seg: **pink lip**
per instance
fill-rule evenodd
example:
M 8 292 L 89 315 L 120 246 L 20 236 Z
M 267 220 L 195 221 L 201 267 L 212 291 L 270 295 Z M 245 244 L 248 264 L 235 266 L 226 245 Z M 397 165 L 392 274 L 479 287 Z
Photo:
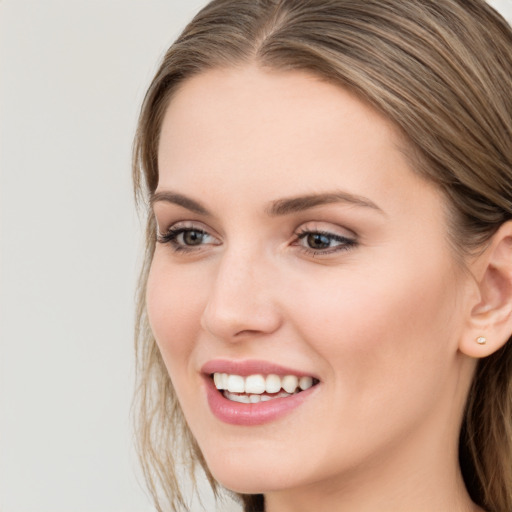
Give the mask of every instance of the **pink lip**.
M 227 373 L 245 376 L 253 374 L 271 374 L 305 376 L 309 374 L 264 361 L 241 361 L 215 360 L 207 363 L 202 367 L 206 390 L 208 404 L 213 414 L 222 422 L 234 425 L 252 426 L 264 424 L 279 419 L 304 403 L 321 386 L 317 385 L 289 397 L 276 398 L 269 401 L 248 404 L 231 401 L 224 397 L 221 391 L 217 390 L 210 375 L 217 372 Z
M 241 361 L 222 359 L 218 359 L 207 362 L 201 369 L 201 372 L 208 375 L 215 373 L 225 373 L 243 376 L 244 377 L 255 374 L 264 374 L 262 375 L 275 374 L 281 376 L 290 375 L 294 375 L 298 377 L 305 376 L 316 377 L 309 373 L 275 364 L 267 361 L 259 360 L 245 360 Z

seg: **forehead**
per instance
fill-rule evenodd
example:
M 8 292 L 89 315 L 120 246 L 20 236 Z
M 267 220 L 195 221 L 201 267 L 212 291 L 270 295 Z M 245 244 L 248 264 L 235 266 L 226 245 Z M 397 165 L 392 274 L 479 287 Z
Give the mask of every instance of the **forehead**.
M 391 132 L 397 137 L 398 132 L 393 125 L 375 110 L 346 89 L 304 71 L 278 71 L 260 68 L 255 65 L 238 68 L 225 68 L 209 70 L 189 79 L 182 83 L 173 96 L 167 110 L 163 125 L 163 132 L 173 134 L 172 125 L 179 122 L 181 133 L 183 126 L 193 124 L 196 130 L 207 124 L 226 128 L 230 126 L 238 128 L 245 127 L 242 133 L 255 134 L 250 125 L 250 121 L 260 121 L 266 129 L 273 128 L 269 123 L 296 132 L 304 130 L 306 123 L 311 125 L 311 129 L 321 124 L 329 129 L 341 114 L 349 122 L 354 121 L 353 128 L 357 129 L 357 122 L 363 116 L 374 126 L 372 136 L 379 134 L 386 136 Z M 284 121 L 290 121 L 294 124 L 285 125 Z
M 349 164 L 348 159 L 357 160 L 364 154 L 377 154 L 396 148 L 402 141 L 392 123 L 344 89 L 321 80 L 305 72 L 294 71 L 280 72 L 263 70 L 254 66 L 244 68 L 211 70 L 186 81 L 175 94 L 169 105 L 163 122 L 158 155 L 160 170 L 164 172 L 171 166 L 174 170 L 193 167 L 194 175 L 202 168 L 219 165 L 226 167 L 236 164 L 241 171 L 248 166 L 258 167 L 258 176 L 291 166 L 296 170 L 298 162 L 309 164 L 313 155 L 320 170 L 323 160 L 334 157 L 332 149 L 344 154 L 345 164 Z

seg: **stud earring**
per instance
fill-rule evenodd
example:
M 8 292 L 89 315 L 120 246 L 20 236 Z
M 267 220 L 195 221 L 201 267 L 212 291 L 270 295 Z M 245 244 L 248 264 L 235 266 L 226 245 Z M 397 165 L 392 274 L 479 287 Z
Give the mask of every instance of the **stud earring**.
M 482 336 L 480 336 L 476 338 L 476 343 L 481 344 L 479 345 L 484 345 L 488 342 L 487 341 L 486 337 Z

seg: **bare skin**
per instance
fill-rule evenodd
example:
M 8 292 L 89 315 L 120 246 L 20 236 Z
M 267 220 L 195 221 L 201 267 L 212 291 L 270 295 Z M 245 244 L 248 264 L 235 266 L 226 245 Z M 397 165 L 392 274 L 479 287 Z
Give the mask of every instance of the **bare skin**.
M 481 331 L 475 317 L 484 308 L 481 289 L 491 252 L 470 263 L 473 277 L 461 270 L 448 239 L 443 195 L 415 172 L 401 150 L 401 141 L 391 124 L 346 91 L 300 72 L 276 73 L 250 67 L 233 70 L 213 70 L 193 78 L 183 86 L 171 102 L 164 119 L 159 154 L 160 179 L 153 207 L 161 236 L 173 230 L 179 234 L 157 245 L 148 285 L 147 300 L 151 325 L 188 423 L 216 480 L 238 493 L 265 493 L 267 511 L 433 512 L 478 511 L 464 487 L 458 464 L 457 443 L 463 408 L 477 359 L 499 346 L 475 347 L 470 343 Z M 274 421 L 253 427 L 222 423 L 208 408 L 201 366 L 218 358 L 240 361 L 255 359 L 283 364 L 319 378 L 315 393 L 299 407 Z

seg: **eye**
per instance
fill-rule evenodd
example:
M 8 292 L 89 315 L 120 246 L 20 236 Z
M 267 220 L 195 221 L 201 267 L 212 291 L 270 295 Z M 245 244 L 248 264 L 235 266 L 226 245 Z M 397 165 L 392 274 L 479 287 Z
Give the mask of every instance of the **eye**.
M 194 246 L 201 245 L 205 239 L 209 236 L 203 231 L 195 230 L 189 229 L 191 230 L 185 230 L 180 233 L 176 236 L 175 241 L 180 244 L 190 246 Z
M 206 231 L 195 227 L 183 227 L 178 225 L 176 226 L 171 226 L 165 234 L 158 234 L 157 239 L 158 242 L 164 244 L 169 244 L 174 251 L 189 251 L 201 248 L 202 246 L 209 245 L 219 245 L 218 240 Z
M 357 242 L 355 238 L 351 238 L 338 234 L 326 231 L 312 230 L 304 230 L 296 234 L 297 240 L 296 245 L 298 245 L 305 251 L 314 255 L 328 254 L 350 249 L 357 245 Z
M 333 237 L 323 233 L 310 233 L 305 235 L 302 239 L 308 247 L 312 249 L 321 250 L 329 248 L 336 242 Z

